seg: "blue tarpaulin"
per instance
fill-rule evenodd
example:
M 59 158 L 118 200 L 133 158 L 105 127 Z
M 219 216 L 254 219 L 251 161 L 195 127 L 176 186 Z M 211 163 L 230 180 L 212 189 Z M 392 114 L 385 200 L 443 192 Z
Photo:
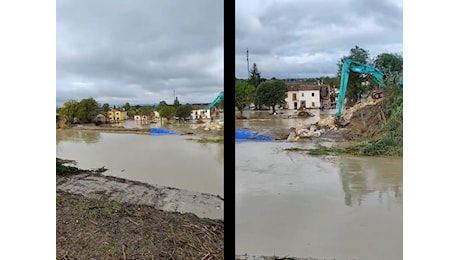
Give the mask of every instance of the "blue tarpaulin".
M 266 135 L 259 134 L 258 132 L 250 130 L 244 129 L 235 129 L 235 139 L 239 141 L 243 140 L 254 141 L 272 141 L 274 140 L 270 137 Z
M 150 134 L 153 135 L 180 135 L 180 133 L 176 131 L 170 129 L 162 128 L 151 128 L 150 130 Z

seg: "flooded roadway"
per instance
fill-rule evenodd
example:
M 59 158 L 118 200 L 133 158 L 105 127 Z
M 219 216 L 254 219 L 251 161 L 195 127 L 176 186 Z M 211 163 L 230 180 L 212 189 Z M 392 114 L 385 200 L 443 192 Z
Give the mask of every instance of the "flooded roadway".
M 283 148 L 311 146 L 313 144 L 292 144 L 281 142 L 244 142 L 236 144 L 236 254 L 312 257 L 330 259 L 353 259 L 394 260 L 403 258 L 403 189 L 402 158 L 382 158 L 345 156 L 335 157 L 317 157 L 295 152 L 285 152 Z
M 85 169 L 95 169 L 103 166 L 109 170 L 104 174 L 131 180 L 205 193 L 223 196 L 223 145 L 214 143 L 199 143 L 185 139 L 191 137 L 177 136 L 155 136 L 135 134 L 103 133 L 92 131 L 65 130 L 56 132 L 56 157 L 78 161 L 78 167 Z

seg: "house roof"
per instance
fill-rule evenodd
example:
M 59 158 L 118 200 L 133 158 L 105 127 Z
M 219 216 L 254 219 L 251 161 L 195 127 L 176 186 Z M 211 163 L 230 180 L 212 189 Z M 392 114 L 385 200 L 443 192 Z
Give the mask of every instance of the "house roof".
M 297 84 L 288 85 L 288 91 L 298 91 L 317 90 L 321 90 L 322 87 L 330 87 L 327 85 L 319 85 L 307 84 L 295 83 Z
M 192 110 L 196 110 L 205 109 L 206 107 L 206 105 L 192 105 Z

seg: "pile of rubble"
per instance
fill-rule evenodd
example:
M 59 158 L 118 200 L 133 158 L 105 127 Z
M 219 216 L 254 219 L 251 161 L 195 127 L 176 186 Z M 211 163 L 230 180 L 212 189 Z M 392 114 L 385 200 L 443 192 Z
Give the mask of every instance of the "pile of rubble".
M 206 131 L 209 131 L 222 130 L 224 126 L 224 122 L 222 120 L 218 120 L 216 121 L 208 121 L 204 123 L 200 124 L 194 124 L 190 125 L 190 128 L 194 130 L 201 128 Z
M 368 97 L 368 98 L 360 101 L 353 106 L 345 110 L 343 110 L 341 117 L 341 124 L 343 125 L 347 125 L 350 121 L 354 113 L 355 112 L 367 106 L 371 105 L 375 105 L 381 102 L 384 99 L 372 99 L 372 97 Z M 332 115 L 328 117 L 323 119 L 322 119 L 317 122 L 318 127 L 327 127 L 328 129 L 337 130 L 335 115 Z
M 307 126 L 302 126 L 295 128 L 293 128 L 287 139 L 287 141 L 298 141 L 301 139 L 308 138 L 319 137 L 327 130 L 323 129 L 319 129 L 314 125 L 311 125 Z

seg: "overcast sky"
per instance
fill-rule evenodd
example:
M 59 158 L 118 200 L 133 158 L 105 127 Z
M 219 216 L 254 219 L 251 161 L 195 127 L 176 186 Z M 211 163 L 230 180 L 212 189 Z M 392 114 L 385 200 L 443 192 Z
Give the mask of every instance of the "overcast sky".
M 153 1 L 149 0 L 124 1 L 118 0 L 73 0 L 58 0 L 56 4 L 56 39 L 57 53 L 56 100 L 58 107 L 70 99 L 80 100 L 91 96 L 101 103 L 120 104 L 127 102 L 134 104 L 148 104 L 159 103 L 162 99 L 172 104 L 174 90 L 181 103 L 210 102 L 223 90 L 223 0 L 196 0 L 192 1 L 176 0 Z
M 333 76 L 337 71 L 337 63 L 341 57 L 349 54 L 350 49 L 356 45 L 370 52 L 371 58 L 385 52 L 403 54 L 403 17 L 402 0 L 246 0 L 236 0 L 236 73 L 238 78 L 247 78 L 248 74 L 245 49 L 249 48 L 249 65 L 256 63 L 262 77 L 267 78 L 298 78 L 328 76 Z

